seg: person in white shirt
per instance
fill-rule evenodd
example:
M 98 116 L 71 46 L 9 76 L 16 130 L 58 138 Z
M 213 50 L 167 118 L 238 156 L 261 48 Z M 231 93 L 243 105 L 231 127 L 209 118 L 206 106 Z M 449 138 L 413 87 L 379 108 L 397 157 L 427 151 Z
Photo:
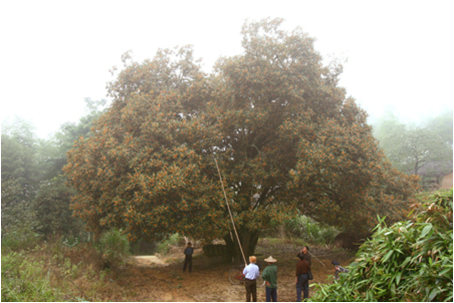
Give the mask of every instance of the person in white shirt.
M 257 293 L 256 280 L 260 273 L 259 271 L 259 267 L 255 264 L 256 262 L 256 257 L 254 256 L 250 256 L 249 258 L 250 264 L 245 267 L 243 271 L 243 273 L 245 276 L 246 299 L 246 302 L 250 302 L 251 296 L 252 294 L 252 302 L 257 302 Z

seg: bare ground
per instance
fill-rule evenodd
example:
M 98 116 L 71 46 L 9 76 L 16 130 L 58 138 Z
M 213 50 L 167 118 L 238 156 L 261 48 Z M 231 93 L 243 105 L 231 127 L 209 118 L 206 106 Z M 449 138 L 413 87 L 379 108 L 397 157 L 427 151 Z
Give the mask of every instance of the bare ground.
M 116 280 L 110 280 L 114 290 L 100 295 L 104 301 L 127 301 L 188 302 L 222 302 L 245 301 L 245 290 L 243 285 L 233 285 L 229 282 L 228 274 L 233 265 L 219 257 L 209 258 L 204 255 L 201 248 L 195 248 L 192 273 L 182 271 L 184 258 L 183 252 L 184 247 L 173 248 L 173 253 L 164 258 L 157 256 L 136 256 L 130 264 L 116 275 Z M 291 243 L 285 244 L 273 244 L 266 239 L 259 241 L 256 251 L 257 259 L 265 266 L 263 259 L 271 255 L 278 260 L 278 301 L 295 301 L 296 297 L 295 282 L 295 267 L 298 260 L 295 256 L 301 247 Z M 330 262 L 334 259 L 347 266 L 353 260 L 354 254 L 345 251 L 319 247 L 313 247 L 310 251 L 313 256 L 312 261 L 312 271 L 315 278 L 309 283 L 328 283 L 332 282 L 333 268 Z M 258 301 L 265 302 L 265 288 L 257 288 Z M 309 293 L 314 293 L 312 288 Z

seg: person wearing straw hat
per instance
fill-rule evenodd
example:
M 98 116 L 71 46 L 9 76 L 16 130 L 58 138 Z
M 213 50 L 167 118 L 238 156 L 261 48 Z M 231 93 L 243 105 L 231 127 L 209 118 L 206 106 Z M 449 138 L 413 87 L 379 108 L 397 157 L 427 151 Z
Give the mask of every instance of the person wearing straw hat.
M 262 276 L 266 283 L 266 302 L 277 302 L 277 266 L 274 264 L 278 261 L 271 256 L 270 256 L 266 259 L 263 260 L 268 263 L 268 265 L 264 270 L 262 273 Z

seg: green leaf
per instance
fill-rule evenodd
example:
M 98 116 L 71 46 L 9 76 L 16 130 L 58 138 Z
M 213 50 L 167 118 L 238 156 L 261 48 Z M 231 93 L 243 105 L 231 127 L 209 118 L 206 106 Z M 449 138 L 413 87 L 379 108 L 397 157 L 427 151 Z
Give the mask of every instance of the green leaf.
M 439 292 L 440 294 L 440 290 L 438 288 L 434 288 L 431 292 L 428 298 L 428 301 L 432 301 Z
M 396 251 L 400 253 L 400 254 L 404 254 L 404 252 L 402 250 L 398 249 L 393 249 Z
M 410 263 L 411 257 L 407 257 L 400 267 L 406 267 L 404 266 L 408 264 L 409 261 Z
M 439 273 L 439 276 L 444 276 L 448 278 L 452 279 L 453 275 L 452 274 L 453 268 L 452 266 L 449 268 L 447 268 L 443 270 Z M 447 273 L 451 273 L 450 274 L 446 275 Z
M 390 250 L 384 257 L 382 260 L 382 263 L 386 262 L 390 257 L 394 251 L 395 250 Z
M 421 234 L 420 237 L 425 237 L 432 229 L 432 225 L 430 224 L 426 226 L 425 225 L 424 229 L 423 229 Z
M 401 278 L 402 272 L 398 272 L 396 276 L 396 285 L 400 285 L 399 284 Z

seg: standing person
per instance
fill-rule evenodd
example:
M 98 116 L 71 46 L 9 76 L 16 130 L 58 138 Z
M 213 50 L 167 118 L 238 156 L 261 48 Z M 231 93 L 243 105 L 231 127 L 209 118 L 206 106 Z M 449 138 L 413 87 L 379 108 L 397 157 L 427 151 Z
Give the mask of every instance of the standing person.
M 310 270 L 310 265 L 308 261 L 304 259 L 304 257 L 301 253 L 299 256 L 300 261 L 297 263 L 296 270 L 296 284 L 297 298 L 297 302 L 301 302 L 301 292 L 303 291 L 304 295 L 304 299 L 307 299 L 309 296 L 309 284 L 308 273 Z
M 193 272 L 192 271 L 192 256 L 193 252 L 192 243 L 190 242 L 188 242 L 187 246 L 184 252 L 185 256 L 185 259 L 183 271 L 184 273 L 188 264 L 189 264 L 189 273 Z
M 257 293 L 256 280 L 259 275 L 259 267 L 255 264 L 256 262 L 256 257 L 254 256 L 250 256 L 249 258 L 250 264 L 246 266 L 243 270 L 243 274 L 245 275 L 246 300 L 246 302 L 250 302 L 251 296 L 252 293 L 252 302 L 257 302 Z
M 262 276 L 266 283 L 266 302 L 277 302 L 277 266 L 274 264 L 278 261 L 271 256 L 270 257 L 264 260 L 264 261 L 268 263 L 268 265 L 264 270 L 262 273 Z
M 301 250 L 297 256 L 298 258 L 300 254 L 303 255 L 304 260 L 308 261 L 308 262 L 310 266 L 312 265 L 311 260 L 311 256 L 309 252 L 309 248 L 308 246 L 304 246 Z

